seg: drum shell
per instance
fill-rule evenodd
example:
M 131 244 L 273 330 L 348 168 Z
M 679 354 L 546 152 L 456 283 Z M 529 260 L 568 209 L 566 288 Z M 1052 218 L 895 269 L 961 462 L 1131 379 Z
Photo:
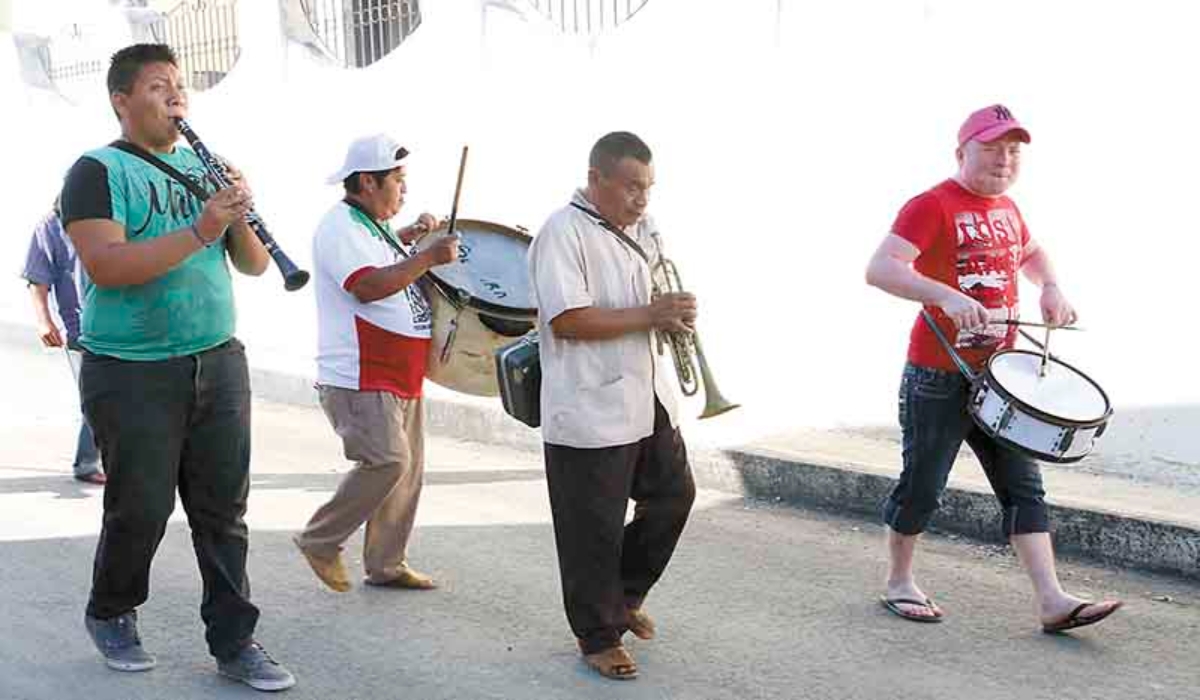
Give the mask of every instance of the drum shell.
M 1055 463 L 1074 463 L 1086 457 L 1094 448 L 1096 440 L 1102 435 L 1112 414 L 1111 405 L 1102 389 L 1083 373 L 1061 361 L 1053 360 L 1057 364 L 1066 367 L 1091 383 L 1104 398 L 1107 408 L 1102 417 L 1093 420 L 1079 421 L 1052 415 L 1026 403 L 1009 392 L 995 379 L 990 370 L 991 360 L 987 370 L 977 378 L 968 407 L 972 420 L 987 434 L 1001 443 L 1042 460 Z
M 431 342 L 425 375 L 435 383 L 455 391 L 492 398 L 500 393 L 496 376 L 494 355 L 497 350 L 529 332 L 536 325 L 537 309 L 526 306 L 506 306 L 477 297 L 458 289 L 440 273 L 440 268 L 435 268 L 418 280 L 431 306 L 432 316 Z M 466 243 L 476 236 L 495 236 L 515 242 L 526 250 L 532 239 L 524 231 L 481 220 L 460 219 L 456 228 Z M 508 275 L 528 276 L 524 253 L 506 262 L 503 267 Z M 448 232 L 444 225 L 417 242 L 416 249 L 422 250 Z
M 515 336 L 498 333 L 485 325 L 484 313 L 469 307 L 459 308 L 430 283 L 425 290 L 431 305 L 434 321 L 426 373 L 427 378 L 449 389 L 478 396 L 495 397 L 500 391 L 496 375 L 494 354 L 497 349 L 513 342 Z M 536 315 L 530 315 L 527 320 L 531 328 L 536 321 Z M 454 337 L 448 348 L 451 332 Z

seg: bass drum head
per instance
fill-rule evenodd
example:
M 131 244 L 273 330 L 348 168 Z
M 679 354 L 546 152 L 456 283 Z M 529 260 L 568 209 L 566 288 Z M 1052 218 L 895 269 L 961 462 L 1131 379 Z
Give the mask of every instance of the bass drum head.
M 521 232 L 501 225 L 483 221 L 460 219 L 456 221 L 456 231 L 460 237 L 460 257 L 458 261 L 435 266 L 426 273 L 445 294 L 466 294 L 465 302 L 471 307 L 491 312 L 502 317 L 512 316 L 518 319 L 536 316 L 536 307 L 526 257 L 532 238 Z M 432 243 L 448 235 L 448 226 L 444 225 L 421 238 L 414 247 L 419 251 L 427 249 Z
M 489 222 L 460 219 L 455 223 L 460 239 L 460 257 L 458 261 L 431 268 L 421 280 L 432 309 L 433 325 L 426 375 L 431 381 L 457 392 L 490 397 L 499 395 L 494 354 L 497 350 L 533 329 L 537 315 L 526 257 L 532 238 L 522 232 Z M 424 250 L 435 241 L 448 235 L 448 227 L 443 226 L 423 237 L 416 245 L 416 250 Z
M 1069 365 L 1054 359 L 1048 361 L 1045 376 L 1039 376 L 1042 354 L 1023 350 L 1008 350 L 996 354 L 988 361 L 988 373 L 993 381 L 1016 400 L 1044 414 L 1075 423 L 1093 423 L 1105 421 L 1111 410 L 1110 402 L 1101 388 L 1087 376 Z

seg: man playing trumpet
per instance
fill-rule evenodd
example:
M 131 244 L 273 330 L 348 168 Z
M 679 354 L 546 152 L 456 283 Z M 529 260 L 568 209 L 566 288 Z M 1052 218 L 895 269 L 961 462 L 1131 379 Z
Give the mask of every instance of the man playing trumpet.
M 587 663 L 607 678 L 636 678 L 638 666 L 620 640 L 626 630 L 645 640 L 654 637 L 655 625 L 642 607 L 647 594 L 665 570 L 689 515 L 696 492 L 667 374 L 655 356 L 652 330 L 689 333 L 697 311 L 695 297 L 679 291 L 652 296 L 651 269 L 659 254 L 652 236 L 657 230 L 645 212 L 653 177 L 650 149 L 634 134 L 616 131 L 599 139 L 590 154 L 587 186 L 549 218 L 530 246 L 529 265 L 537 302 L 542 374 L 541 414 L 546 468 L 566 615 Z M 629 498 L 636 501 L 633 521 L 624 525 Z
M 422 213 L 417 222 L 393 233 L 387 223 L 402 208 L 406 186 L 405 149 L 386 135 L 358 139 L 349 146 L 343 167 L 328 180 L 344 187 L 344 199 L 332 207 L 320 223 L 313 241 L 318 330 L 318 388 L 321 406 L 343 445 L 346 458 L 356 462 L 331 499 L 317 510 L 295 541 L 321 582 L 341 593 L 352 587 L 341 554 L 344 542 L 366 522 L 364 548 L 365 584 L 393 588 L 434 589 L 434 580 L 408 566 L 406 552 L 423 482 L 423 387 L 432 326 L 430 305 L 415 281 L 431 267 L 458 259 L 458 236 L 445 236 L 421 252 L 410 253 L 401 248 L 440 225 L 434 216 Z

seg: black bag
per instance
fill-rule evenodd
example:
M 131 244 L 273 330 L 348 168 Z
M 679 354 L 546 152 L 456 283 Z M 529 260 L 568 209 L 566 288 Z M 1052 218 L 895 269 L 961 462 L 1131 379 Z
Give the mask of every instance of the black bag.
M 499 388 L 504 410 L 511 416 L 532 428 L 538 428 L 540 424 L 541 369 L 540 364 L 538 333 L 534 332 L 522 337 L 517 341 L 496 350 L 495 355 Z

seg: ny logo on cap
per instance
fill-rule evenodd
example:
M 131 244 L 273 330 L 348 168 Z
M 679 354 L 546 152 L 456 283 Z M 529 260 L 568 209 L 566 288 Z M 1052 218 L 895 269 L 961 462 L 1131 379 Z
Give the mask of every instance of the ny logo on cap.
M 1014 119 L 1010 111 L 1005 107 L 1001 105 L 997 105 L 993 108 L 996 121 L 1010 121 Z

